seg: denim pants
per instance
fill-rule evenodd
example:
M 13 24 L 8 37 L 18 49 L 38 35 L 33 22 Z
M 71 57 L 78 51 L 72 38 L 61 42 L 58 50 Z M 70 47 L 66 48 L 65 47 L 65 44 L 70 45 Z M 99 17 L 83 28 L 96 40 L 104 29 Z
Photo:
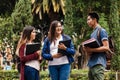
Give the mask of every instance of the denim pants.
M 70 64 L 63 64 L 61 65 L 57 65 L 49 66 L 49 71 L 51 79 L 52 80 L 68 80 L 69 78 L 69 77 L 71 66 Z
M 39 71 L 34 68 L 27 66 L 25 66 L 24 70 L 25 80 L 40 80 L 39 77 Z

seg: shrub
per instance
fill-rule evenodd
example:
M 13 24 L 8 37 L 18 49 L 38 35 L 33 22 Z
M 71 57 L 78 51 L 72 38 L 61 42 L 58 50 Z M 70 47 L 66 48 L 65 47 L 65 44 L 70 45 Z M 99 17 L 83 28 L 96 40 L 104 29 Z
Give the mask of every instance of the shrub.
M 19 74 L 16 70 L 4 71 L 1 70 L 0 73 L 0 80 L 19 80 Z M 88 80 L 88 74 L 87 76 L 88 71 L 86 70 L 71 70 L 70 79 L 68 80 Z M 115 72 L 108 71 L 110 72 L 105 72 L 105 80 L 115 80 L 115 76 L 116 78 L 115 73 Z M 49 74 L 48 70 L 44 71 L 40 71 L 40 79 L 43 80 L 50 80 Z

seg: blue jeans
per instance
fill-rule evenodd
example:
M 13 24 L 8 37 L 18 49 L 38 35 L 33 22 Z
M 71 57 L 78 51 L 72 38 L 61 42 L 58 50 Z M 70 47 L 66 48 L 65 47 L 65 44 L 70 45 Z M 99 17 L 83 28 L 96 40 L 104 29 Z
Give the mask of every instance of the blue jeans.
M 25 66 L 24 70 L 24 74 L 25 80 L 40 80 L 39 77 L 39 71 L 34 68 L 27 66 Z
M 49 66 L 49 71 L 51 79 L 52 80 L 68 80 L 69 78 L 71 66 L 70 64 L 64 64 L 60 65 L 57 65 Z

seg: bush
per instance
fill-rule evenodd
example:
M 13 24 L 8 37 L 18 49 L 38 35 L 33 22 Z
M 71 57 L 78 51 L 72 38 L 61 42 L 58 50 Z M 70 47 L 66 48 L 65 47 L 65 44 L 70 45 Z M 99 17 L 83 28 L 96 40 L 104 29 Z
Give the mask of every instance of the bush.
M 88 74 L 87 76 L 88 71 L 86 70 L 71 70 L 70 79 L 68 80 L 88 80 Z M 16 70 L 13 70 L 9 71 L 0 71 L 0 80 L 19 80 L 19 74 Z M 115 76 L 116 78 L 115 73 L 115 72 L 108 71 L 110 72 L 105 72 L 105 80 L 115 80 Z M 40 76 L 41 80 L 50 80 L 49 73 L 47 70 L 45 71 L 40 71 Z
M 0 80 L 19 80 L 19 73 L 18 72 L 14 70 L 9 70 L 11 71 L 0 71 Z

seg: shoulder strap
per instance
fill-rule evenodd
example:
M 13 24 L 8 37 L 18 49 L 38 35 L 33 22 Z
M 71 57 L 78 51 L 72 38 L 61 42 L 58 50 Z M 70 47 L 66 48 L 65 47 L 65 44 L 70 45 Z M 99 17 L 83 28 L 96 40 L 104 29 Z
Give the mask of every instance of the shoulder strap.
M 101 46 L 102 44 L 101 43 L 101 39 L 100 34 L 101 28 L 98 28 L 97 35 L 98 42 L 99 42 Z

